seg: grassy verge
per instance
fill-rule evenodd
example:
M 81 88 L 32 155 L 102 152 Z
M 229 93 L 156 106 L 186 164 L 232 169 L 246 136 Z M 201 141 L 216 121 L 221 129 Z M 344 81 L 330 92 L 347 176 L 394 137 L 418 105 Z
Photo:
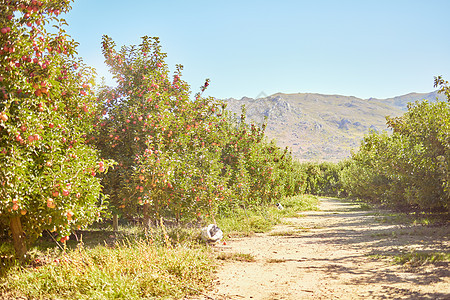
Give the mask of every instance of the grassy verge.
M 282 218 L 299 216 L 298 212 L 310 210 L 317 210 L 319 201 L 316 196 L 308 195 L 300 195 L 296 196 L 283 198 L 280 202 L 283 207 L 282 211 L 274 205 L 260 208 L 256 207 L 249 209 L 236 209 L 232 214 L 220 215 L 217 219 L 218 226 L 228 235 L 247 236 L 255 233 L 266 232 L 271 230 L 273 226 L 281 222 Z
M 21 297 L 43 299 L 172 299 L 181 298 L 196 291 L 204 290 L 210 283 L 213 266 L 213 262 L 207 252 L 200 247 L 185 247 L 180 245 L 175 247 L 163 247 L 155 245 L 152 240 L 121 241 L 115 247 L 99 246 L 92 248 L 79 247 L 56 256 L 49 254 L 33 261 L 31 265 L 25 267 L 12 264 L 1 279 L 1 294 L 16 298 Z

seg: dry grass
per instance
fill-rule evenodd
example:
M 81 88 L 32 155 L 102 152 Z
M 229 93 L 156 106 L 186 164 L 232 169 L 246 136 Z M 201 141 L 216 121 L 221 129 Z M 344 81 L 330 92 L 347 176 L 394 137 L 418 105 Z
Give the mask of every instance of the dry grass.
M 136 241 L 124 241 L 117 244 L 113 247 L 99 246 L 89 249 L 83 247 L 73 250 L 69 250 L 59 256 L 51 255 L 46 255 L 34 260 L 32 264 L 27 266 L 10 265 L 0 280 L 0 294 L 16 298 L 22 297 L 34 299 L 163 299 L 177 299 L 193 293 L 197 290 L 204 290 L 210 283 L 214 264 L 205 247 L 190 248 L 181 246 L 169 247 L 156 246 L 151 240 L 140 240 Z
M 221 252 L 223 253 L 218 254 L 216 258 L 220 260 L 224 260 L 228 261 L 229 260 L 247 262 L 253 262 L 255 261 L 255 257 L 253 255 L 245 253 L 227 253 Z

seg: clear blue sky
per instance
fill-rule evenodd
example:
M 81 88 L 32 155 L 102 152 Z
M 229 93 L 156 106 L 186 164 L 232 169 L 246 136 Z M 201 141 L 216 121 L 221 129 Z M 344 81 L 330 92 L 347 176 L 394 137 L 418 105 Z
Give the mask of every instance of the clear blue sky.
M 440 74 L 450 81 L 450 0 L 327 0 L 219 1 L 173 0 L 75 0 L 72 11 L 64 16 L 69 23 L 68 32 L 80 45 L 78 49 L 79 55 L 90 65 L 96 68 L 99 75 L 110 78 L 101 53 L 101 39 L 103 34 L 109 35 L 119 45 L 139 44 L 142 36 L 147 35 L 160 37 L 163 49 L 168 55 L 167 62 L 172 72 L 177 64 L 184 65 L 184 78 L 191 85 L 193 92 L 197 92 L 207 77 L 212 80 L 206 94 L 219 98 L 255 97 L 263 91 L 268 95 L 278 92 L 290 93 L 309 92 L 352 96 L 386 98 L 413 92 L 429 92 L 433 90 L 433 77 Z

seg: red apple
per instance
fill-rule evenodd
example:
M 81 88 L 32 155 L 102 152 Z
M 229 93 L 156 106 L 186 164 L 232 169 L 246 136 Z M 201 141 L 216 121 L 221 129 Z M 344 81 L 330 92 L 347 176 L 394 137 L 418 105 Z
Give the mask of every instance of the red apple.
M 48 198 L 47 201 L 47 207 L 52 208 L 56 207 L 55 206 L 54 202 L 52 198 Z
M 6 122 L 8 119 L 8 117 L 5 112 L 1 112 L 0 115 L 0 120 L 4 122 Z

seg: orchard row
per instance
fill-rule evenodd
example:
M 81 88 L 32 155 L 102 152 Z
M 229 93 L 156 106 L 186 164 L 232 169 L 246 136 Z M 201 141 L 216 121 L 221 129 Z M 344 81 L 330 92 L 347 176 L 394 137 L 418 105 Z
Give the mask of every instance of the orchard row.
M 264 125 L 247 125 L 244 111 L 241 117 L 235 117 L 228 112 L 224 103 L 202 94 L 209 84 L 208 79 L 196 95 L 192 95 L 189 85 L 182 78 L 182 67 L 178 66 L 172 75 L 169 71 L 158 38 L 143 37 L 141 45 L 118 48 L 108 36 L 104 37 L 102 50 L 107 64 L 117 83 L 116 87 L 96 86 L 94 71 L 75 56 L 77 43 L 66 34 L 60 14 L 70 10 L 70 1 L 44 0 L 40 1 L 10 0 L 0 2 L 0 225 L 10 227 L 17 255 L 23 258 L 27 248 L 44 230 L 56 232 L 63 243 L 74 229 L 84 228 L 105 214 L 116 213 L 128 216 L 143 215 L 146 222 L 163 217 L 185 222 L 200 218 L 213 218 L 218 211 L 229 212 L 235 208 L 269 204 L 282 196 L 297 193 L 302 189 L 304 178 L 295 170 L 290 153 L 265 140 Z M 47 32 L 51 25 L 56 25 L 56 32 Z

